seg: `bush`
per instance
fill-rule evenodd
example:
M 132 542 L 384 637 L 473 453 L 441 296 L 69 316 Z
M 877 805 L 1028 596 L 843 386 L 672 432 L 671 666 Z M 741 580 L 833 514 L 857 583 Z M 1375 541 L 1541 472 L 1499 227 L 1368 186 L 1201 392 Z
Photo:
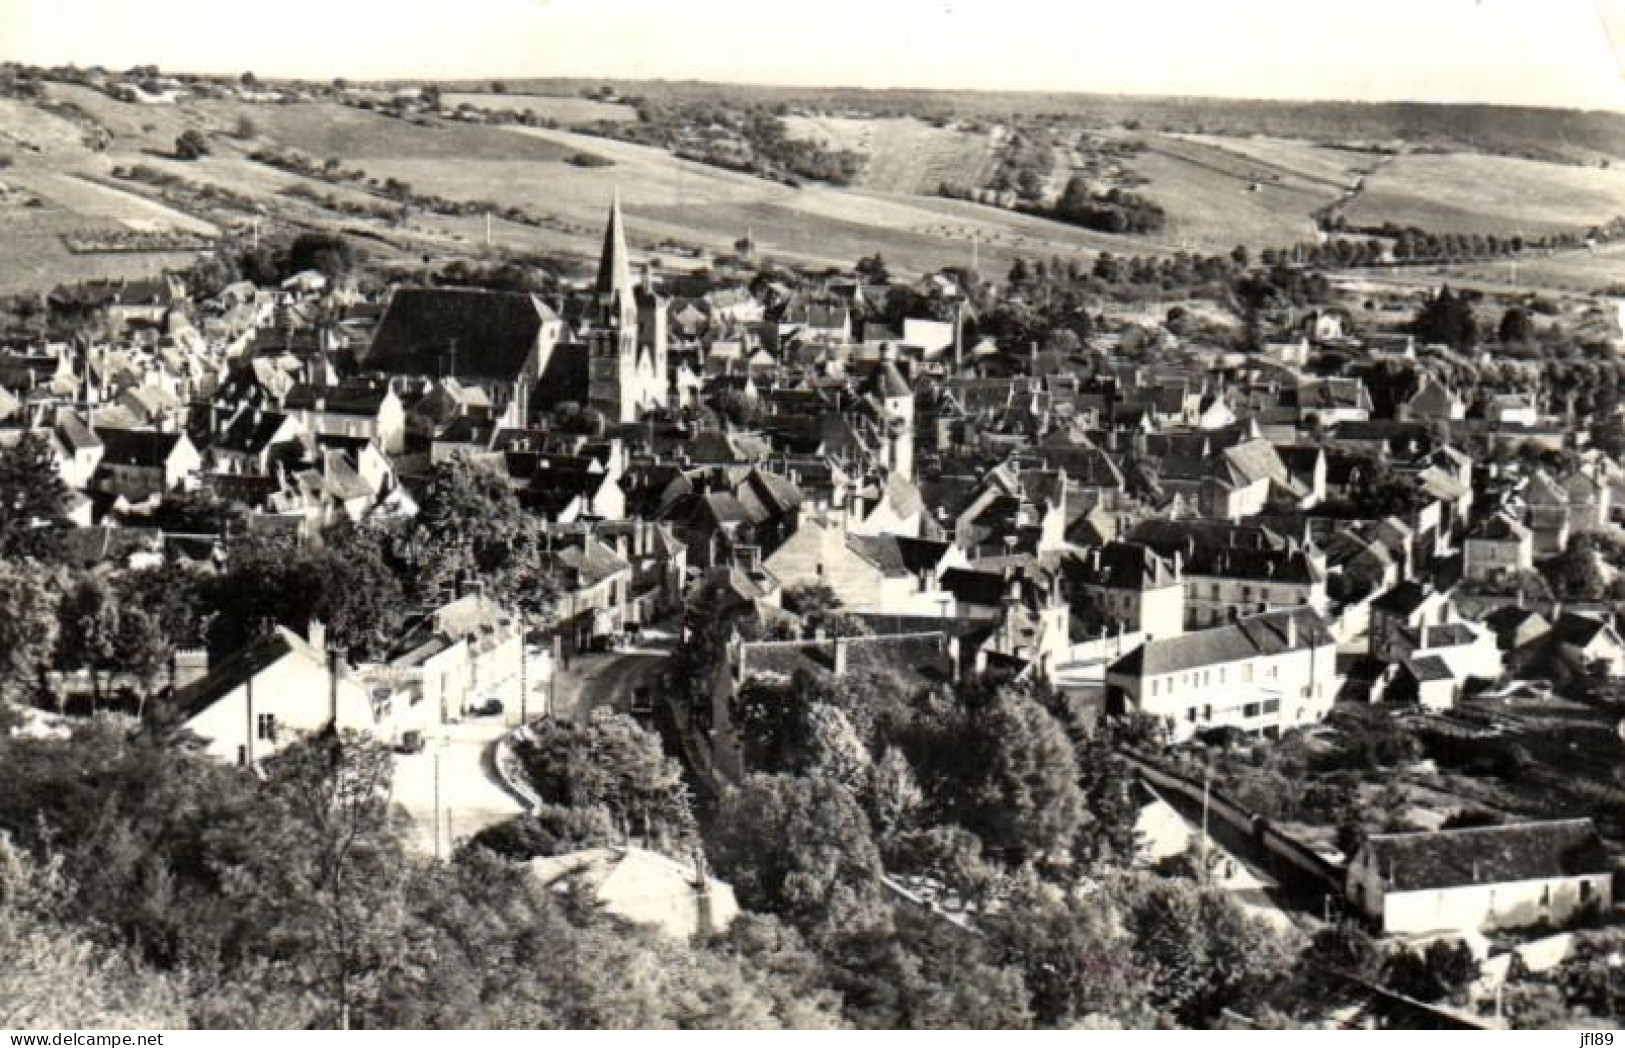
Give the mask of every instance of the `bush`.
M 189 161 L 198 159 L 209 154 L 210 150 L 207 141 L 201 133 L 194 129 L 182 133 L 175 141 L 174 152 L 176 158 Z

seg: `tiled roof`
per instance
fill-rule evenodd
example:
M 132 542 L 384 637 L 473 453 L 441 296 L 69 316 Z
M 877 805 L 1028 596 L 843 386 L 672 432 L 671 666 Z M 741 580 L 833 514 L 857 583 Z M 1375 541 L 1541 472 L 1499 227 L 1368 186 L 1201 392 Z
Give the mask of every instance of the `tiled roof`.
M 1261 655 L 1272 655 L 1305 648 L 1332 645 L 1334 641 L 1323 620 L 1312 609 L 1298 608 L 1256 615 L 1228 625 L 1151 641 L 1120 659 L 1109 668 L 1110 673 L 1144 676 L 1159 675 L 1239 661 Z
M 540 335 L 543 323 L 557 318 L 553 310 L 535 295 L 460 288 L 401 289 L 394 293 L 362 362 L 366 368 L 402 374 L 435 375 L 454 371 L 459 377 L 512 380 L 518 375 Z M 451 367 L 451 345 L 456 340 L 456 368 Z
M 1472 885 L 1497 884 L 1610 873 L 1614 866 L 1590 818 L 1474 827 L 1412 833 L 1371 835 L 1364 847 L 1390 891 L 1427 891 Z

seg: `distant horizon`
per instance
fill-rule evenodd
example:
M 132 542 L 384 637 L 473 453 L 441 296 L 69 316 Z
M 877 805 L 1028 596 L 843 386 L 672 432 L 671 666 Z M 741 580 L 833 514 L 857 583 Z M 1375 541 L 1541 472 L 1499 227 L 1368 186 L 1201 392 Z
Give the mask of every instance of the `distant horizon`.
M 473 83 L 495 79 L 640 81 L 811 90 L 974 92 L 1303 103 L 1476 105 L 1625 113 L 1625 0 L 1555 0 L 1539 5 L 1501 0 L 1335 0 L 1307 5 L 1286 0 L 1140 0 L 1128 7 L 1093 2 L 1060 7 L 1035 0 L 835 0 L 779 3 L 769 16 L 747 0 L 689 0 L 681 5 L 632 0 L 463 0 L 455 20 L 431 0 L 284 0 L 274 19 L 256 18 L 252 32 L 232 32 L 233 4 L 207 0 L 151 0 L 140 6 L 105 0 L 0 0 L 0 38 L 16 61 L 39 65 L 98 65 L 118 71 L 142 63 L 209 76 L 255 75 L 270 80 Z
M 562 82 L 614 84 L 652 84 L 757 88 L 776 91 L 844 91 L 873 94 L 906 93 L 941 95 L 1061 96 L 1108 98 L 1129 101 L 1176 101 L 1253 103 L 1284 106 L 1309 105 L 1472 107 L 1603 114 L 1625 117 L 1625 102 L 1618 108 L 1528 102 L 1460 99 L 1374 98 L 1202 94 L 1072 88 L 968 87 L 889 85 L 858 85 L 833 83 L 745 80 L 700 77 L 595 75 L 585 74 L 487 74 L 440 77 L 414 76 L 363 77 L 339 72 L 331 76 L 264 74 L 255 71 L 256 82 L 267 84 L 329 84 L 341 79 L 354 88 L 372 85 L 489 85 L 493 83 Z M 121 67 L 69 61 L 22 61 L 0 54 L 0 63 L 10 62 L 42 68 L 102 69 L 122 74 L 134 66 L 157 65 L 162 77 L 236 81 L 243 74 L 226 70 L 170 69 L 159 63 L 140 62 Z M 487 90 L 463 92 L 468 94 L 523 95 L 528 92 L 510 90 L 500 94 Z

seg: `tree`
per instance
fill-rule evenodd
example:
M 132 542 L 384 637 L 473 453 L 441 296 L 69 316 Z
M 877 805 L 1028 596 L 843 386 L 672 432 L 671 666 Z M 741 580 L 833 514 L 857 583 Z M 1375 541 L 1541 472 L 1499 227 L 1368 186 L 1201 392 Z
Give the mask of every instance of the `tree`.
M 459 455 L 431 468 L 418 513 L 396 544 L 395 553 L 410 575 L 410 591 L 420 599 L 444 592 L 455 592 L 461 583 L 481 580 L 493 597 L 538 619 L 550 613 L 558 585 L 545 565 L 543 535 L 538 520 L 521 507 L 504 477 Z
M 137 606 L 124 606 L 119 609 L 114 645 L 114 660 L 119 669 L 134 681 L 138 703 L 136 714 L 138 718 L 145 716 L 147 702 L 160 679 L 165 675 L 172 661 L 174 649 L 156 617 Z
M 64 890 L 59 869 L 37 863 L 0 834 L 0 953 L 8 960 L 0 969 L 0 1025 L 14 1029 L 41 1027 L 82 1028 L 182 1028 L 189 1025 L 176 982 L 146 969 L 121 950 L 105 948 L 49 916 Z
M 1471 301 L 1463 294 L 1454 292 L 1446 285 L 1423 305 L 1413 324 L 1413 332 L 1426 341 L 1441 343 L 1458 350 L 1467 350 L 1477 343 L 1478 332 Z
M 88 671 L 90 677 L 94 701 L 98 702 L 103 694 L 104 676 L 119 668 L 120 642 L 120 612 L 117 595 L 107 581 L 96 575 L 83 575 L 70 585 L 60 604 L 59 660 L 64 669 Z
M 394 764 L 390 752 L 357 734 L 346 732 L 295 744 L 273 755 L 265 764 L 267 780 L 262 800 L 268 814 L 254 822 L 260 836 L 240 866 L 227 872 L 228 883 L 265 933 L 270 948 L 292 964 L 294 982 L 324 1001 L 327 1023 L 348 1030 L 357 1011 L 377 1006 L 385 976 L 403 954 L 409 865 L 403 861 L 400 839 L 390 829 L 389 798 Z
M 408 612 L 405 590 L 388 560 L 383 537 L 375 528 L 344 522 L 326 535 L 322 550 L 305 558 L 309 568 L 321 581 L 320 594 L 309 610 L 325 624 L 329 640 L 347 650 L 354 659 L 380 658 L 398 643 L 400 627 Z
M 200 131 L 193 129 L 189 129 L 179 135 L 175 141 L 174 154 L 176 159 L 188 161 L 193 161 L 210 154 L 210 149 L 207 141 Z
M 857 263 L 855 268 L 858 275 L 875 284 L 885 284 L 890 282 L 890 274 L 883 257 L 878 252 L 872 255 L 861 258 Z
M 1467 944 L 1463 942 L 1452 944 L 1439 940 L 1429 945 L 1421 954 L 1402 948 L 1393 953 L 1384 967 L 1382 983 L 1394 991 L 1427 1003 L 1437 1002 L 1458 994 L 1479 975 L 1479 966 Z
M 235 125 L 234 136 L 241 140 L 253 139 L 258 133 L 257 124 L 247 115 L 239 117 Z
M 647 730 L 629 716 L 601 708 L 593 711 L 585 721 L 550 718 L 537 724 L 516 752 L 531 785 L 545 802 L 577 810 L 603 810 L 623 832 L 644 838 L 663 840 L 670 849 L 688 849 L 697 838 L 687 790 L 679 765 L 665 754 L 659 736 Z
M 1022 972 L 1034 1018 L 1042 1026 L 1068 1027 L 1088 1021 L 1114 1020 L 1130 1027 L 1148 1027 L 1155 1018 L 1146 1002 L 1151 988 L 1144 974 L 1136 967 L 1131 943 L 1121 924 L 1115 903 L 1109 896 L 1089 899 L 1064 898 L 1031 883 L 1011 895 L 1000 909 L 984 916 L 977 922 L 990 942 L 990 957 L 994 962 L 1014 966 Z
M 1062 725 L 1028 694 L 1014 687 L 1000 690 L 990 705 L 971 717 L 969 773 L 956 806 L 961 822 L 991 847 L 1006 850 L 1016 862 L 1023 857 L 1058 857 L 1069 852 L 1088 815 L 1078 783 L 1076 755 Z
M 1528 311 L 1518 306 L 1511 306 L 1503 313 L 1498 329 L 1499 340 L 1503 343 L 1526 343 L 1532 340 L 1534 333 L 1532 322 Z
M 723 796 L 713 827 L 710 852 L 720 874 L 733 885 L 744 908 L 780 916 L 814 939 L 837 928 L 849 929 L 875 922 L 880 914 L 880 858 L 861 807 L 846 788 L 829 780 L 781 775 L 751 775 Z
M 1288 976 L 1294 959 L 1286 944 L 1263 922 L 1245 913 L 1226 892 L 1189 881 L 1131 874 L 1114 880 L 1113 887 L 1122 899 L 1127 931 L 1140 968 L 1152 975 L 1152 1006 L 1175 1016 L 1184 1026 L 1196 1025 L 1216 1018 L 1226 1006 L 1247 1014 L 1266 999 L 1278 981 Z
M 295 273 L 315 269 L 331 280 L 342 278 L 354 268 L 357 256 L 354 244 L 344 234 L 324 232 L 306 232 L 299 235 L 290 247 L 288 269 Z
M 878 840 L 887 841 L 911 828 L 918 817 L 925 800 L 909 761 L 901 749 L 887 746 L 870 766 L 866 788 L 861 795 Z
M 0 559 L 0 703 L 22 699 L 39 687 L 54 655 L 59 629 L 57 598 L 46 569 L 32 562 L 16 562 Z
M 0 446 L 0 559 L 43 555 L 51 549 L 51 535 L 44 526 L 58 521 L 64 516 L 68 490 L 57 469 L 48 438 L 30 430 L 14 442 Z

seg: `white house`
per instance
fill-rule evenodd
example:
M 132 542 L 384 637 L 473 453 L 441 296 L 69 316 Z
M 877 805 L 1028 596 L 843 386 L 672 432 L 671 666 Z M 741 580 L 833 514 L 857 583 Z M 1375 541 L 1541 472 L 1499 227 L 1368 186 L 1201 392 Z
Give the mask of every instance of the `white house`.
M 1590 818 L 1585 818 L 1370 836 L 1348 865 L 1347 891 L 1352 904 L 1388 934 L 1460 930 L 1514 929 L 1539 924 L 1560 924 L 1594 905 L 1604 912 L 1611 908 L 1613 863 Z
M 1296 726 L 1319 721 L 1330 711 L 1338 689 L 1335 638 L 1318 613 L 1306 607 L 1251 616 L 1227 625 L 1149 641 L 1110 665 L 1106 677 L 1109 707 L 1115 711 L 1141 712 L 1162 718 L 1175 738 L 1187 738 L 1202 729 L 1226 726 L 1271 737 Z
M 305 736 L 333 727 L 372 733 L 375 727 L 374 713 L 364 689 L 336 652 L 323 652 L 324 631 L 314 622 L 309 641 L 281 626 L 252 641 L 213 668 L 178 688 L 174 701 L 185 714 L 183 729 L 204 741 L 207 753 L 219 759 L 245 765 L 257 762 Z M 207 667 L 206 656 L 198 651 L 177 654 L 177 682 Z

